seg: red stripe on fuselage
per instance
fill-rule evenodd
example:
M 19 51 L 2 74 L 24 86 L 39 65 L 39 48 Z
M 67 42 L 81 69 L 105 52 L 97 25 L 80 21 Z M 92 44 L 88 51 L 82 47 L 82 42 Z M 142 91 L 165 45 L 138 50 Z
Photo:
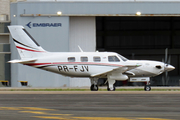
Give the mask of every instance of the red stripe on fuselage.
M 123 65 L 116 64 L 102 63 L 87 62 L 86 62 L 54 62 L 50 63 L 32 63 L 26 64 L 24 65 L 32 66 L 36 66 L 49 65 L 58 65 L 56 64 L 65 65 L 101 65 L 112 66 L 116 66 L 123 67 Z
M 41 51 L 33 50 L 29 49 L 17 46 L 15 46 L 19 49 L 25 50 L 29 51 L 36 52 L 43 52 L 45 51 Z

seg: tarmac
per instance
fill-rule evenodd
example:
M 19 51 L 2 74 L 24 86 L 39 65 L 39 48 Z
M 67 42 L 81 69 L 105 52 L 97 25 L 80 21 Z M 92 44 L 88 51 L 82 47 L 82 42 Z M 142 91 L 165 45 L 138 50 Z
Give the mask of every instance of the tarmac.
M 13 88 L 10 87 L 6 88 L 0 88 L 0 120 L 15 120 L 13 119 L 21 120 L 180 120 L 180 91 L 174 91 L 180 88 L 178 87 L 166 87 L 167 89 L 171 88 L 172 91 L 18 91 L 9 91 Z M 33 88 L 15 88 L 18 89 L 35 89 Z M 126 87 L 126 89 L 131 89 L 135 87 Z M 161 87 L 157 89 L 165 89 L 165 87 Z M 137 89 L 142 88 L 143 90 L 143 87 L 137 87 Z M 38 89 L 46 89 L 44 88 L 35 88 Z M 66 87 L 62 89 L 67 89 Z M 88 89 L 88 87 L 84 87 Z

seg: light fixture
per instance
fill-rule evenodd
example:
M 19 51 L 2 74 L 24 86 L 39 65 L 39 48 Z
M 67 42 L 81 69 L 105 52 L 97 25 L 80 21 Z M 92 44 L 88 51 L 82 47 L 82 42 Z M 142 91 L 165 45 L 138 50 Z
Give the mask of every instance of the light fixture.
M 57 15 L 61 15 L 62 13 L 63 12 L 59 11 L 58 10 Z
M 141 12 L 136 12 L 136 15 L 140 16 L 141 14 Z
M 13 17 L 16 17 L 16 15 L 13 15 Z

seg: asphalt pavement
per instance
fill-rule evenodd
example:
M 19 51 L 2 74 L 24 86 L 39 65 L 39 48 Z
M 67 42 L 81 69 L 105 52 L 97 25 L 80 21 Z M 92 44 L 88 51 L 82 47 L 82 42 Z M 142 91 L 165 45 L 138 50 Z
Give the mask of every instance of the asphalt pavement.
M 0 91 L 0 120 L 180 120 L 180 91 L 93 91 L 95 92 L 87 91 L 46 91 Z

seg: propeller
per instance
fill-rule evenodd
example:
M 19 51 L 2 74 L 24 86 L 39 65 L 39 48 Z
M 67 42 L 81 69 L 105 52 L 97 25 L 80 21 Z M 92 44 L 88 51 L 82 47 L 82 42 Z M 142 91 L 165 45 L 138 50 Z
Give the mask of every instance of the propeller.
M 164 63 L 164 73 L 162 77 L 162 80 L 163 86 L 168 84 L 169 79 L 167 67 L 169 66 L 167 65 L 170 65 L 171 60 L 171 56 L 170 54 L 168 58 L 168 48 L 166 48 L 165 51 L 165 61 L 164 59 L 162 60 Z

